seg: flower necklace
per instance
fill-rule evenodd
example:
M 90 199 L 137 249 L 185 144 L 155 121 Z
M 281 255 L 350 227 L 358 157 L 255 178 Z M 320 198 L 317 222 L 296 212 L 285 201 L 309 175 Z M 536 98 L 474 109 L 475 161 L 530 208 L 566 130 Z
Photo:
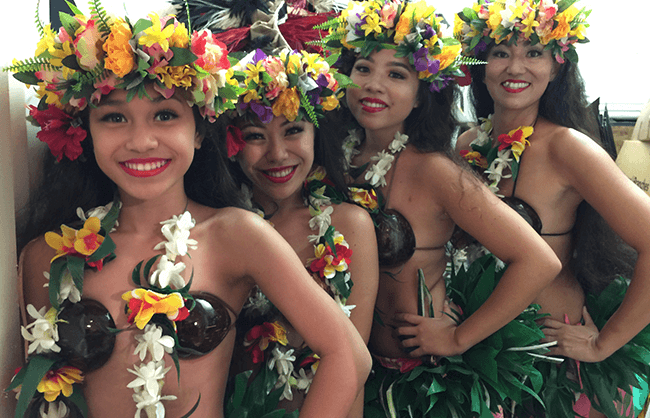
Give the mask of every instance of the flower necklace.
M 375 165 L 371 165 L 364 177 L 370 184 L 373 188 L 387 186 L 385 176 L 391 168 L 397 154 L 404 149 L 409 139 L 407 135 L 396 132 L 393 141 L 389 144 L 388 151 L 384 150 L 378 152 L 376 156 L 371 157 L 371 161 L 376 161 Z M 343 145 L 344 155 L 349 166 L 352 167 L 351 162 L 353 157 L 361 152 L 357 148 L 361 143 L 361 139 L 359 135 L 359 130 L 351 130 L 345 139 Z M 362 166 L 364 170 L 366 165 Z
M 499 189 L 498 185 L 502 178 L 511 178 L 515 180 L 518 174 L 521 155 L 527 146 L 531 145 L 528 139 L 533 133 L 536 122 L 531 126 L 521 126 L 505 134 L 499 135 L 497 139 L 497 144 L 493 146 L 491 135 L 492 131 L 492 114 L 485 118 L 480 118 L 481 123 L 477 131 L 477 137 L 469 144 L 473 151 L 463 150 L 459 153 L 471 165 L 481 168 L 490 182 L 488 188 L 499 197 L 504 197 L 498 193 Z M 510 174 L 503 174 L 505 169 L 509 169 Z
M 316 275 L 328 286 L 335 301 L 348 317 L 355 306 L 346 305 L 353 283 L 350 277 L 349 266 L 352 251 L 342 235 L 331 225 L 332 203 L 341 203 L 345 197 L 336 191 L 326 179 L 325 169 L 318 167 L 305 179 L 305 187 L 308 193 L 307 203 L 311 217 L 308 225 L 315 233 L 307 237 L 314 245 L 314 258 L 309 259 L 306 268 Z M 244 337 L 244 345 L 250 353 L 255 364 L 264 361 L 264 352 L 270 348 L 271 357 L 267 360 L 265 372 L 277 372 L 277 378 L 274 389 L 283 388 L 279 400 L 293 400 L 293 388 L 307 392 L 313 379 L 319 363 L 319 357 L 308 348 L 299 352 L 287 346 L 286 330 L 278 320 L 251 327 Z M 270 309 L 271 303 L 259 289 L 245 305 L 244 309 L 251 309 L 264 313 Z
M 88 267 L 101 271 L 104 263 L 114 258 L 115 245 L 109 234 L 117 224 L 120 202 L 116 200 L 108 205 L 84 212 L 78 208 L 77 213 L 85 225 L 79 231 L 62 224 L 62 236 L 52 232 L 45 233 L 45 242 L 58 252 L 52 260 L 50 273 L 43 272 L 49 283 L 51 309 L 38 311 L 30 304 L 25 309 L 36 321 L 20 330 L 29 343 L 27 364 L 14 376 L 8 390 L 19 390 L 16 416 L 23 416 L 33 398 L 42 392 L 45 400 L 40 406 L 41 415 L 57 418 L 67 417 L 68 409 L 62 399 L 62 394 L 81 411 L 88 410 L 84 399 L 77 390 L 84 377 L 80 369 L 68 364 L 68 359 L 60 354 L 58 327 L 63 302 L 68 301 L 73 304 L 81 301 L 84 269 Z M 127 370 L 137 377 L 126 386 L 134 390 L 133 398 L 137 406 L 136 417 L 143 411 L 149 416 L 165 417 L 162 401 L 176 400 L 175 396 L 161 394 L 165 376 L 172 367 L 165 367 L 164 354 L 170 353 L 178 369 L 178 339 L 175 332 L 175 322 L 186 319 L 194 303 L 181 273 L 186 267 L 183 262 L 174 263 L 176 257 L 187 255 L 189 250 L 197 248 L 197 241 L 189 238 L 189 230 L 196 225 L 189 212 L 163 222 L 161 230 L 166 239 L 155 246 L 155 250 L 164 249 L 166 254 L 151 257 L 142 269 L 143 261 L 136 266 L 132 278 L 138 288 L 124 293 L 122 297 L 127 303 L 128 322 L 136 326 L 144 332 L 135 336 L 137 344 L 134 354 L 139 356 L 141 363 Z M 142 287 L 140 283 L 141 274 L 148 279 L 148 288 Z M 153 264 L 157 261 L 157 267 L 152 271 Z M 145 363 L 148 354 L 151 360 Z

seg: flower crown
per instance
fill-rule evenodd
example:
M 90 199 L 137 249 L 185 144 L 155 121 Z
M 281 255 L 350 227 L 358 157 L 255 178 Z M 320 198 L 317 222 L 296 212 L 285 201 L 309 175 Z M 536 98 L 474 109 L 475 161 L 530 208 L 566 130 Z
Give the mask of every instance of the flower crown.
M 37 137 L 48 144 L 58 161 L 64 156 L 73 161 L 82 153 L 80 142 L 87 136 L 77 120 L 79 113 L 89 105 L 96 105 L 102 97 L 115 89 L 127 89 L 129 98 L 146 96 L 145 85 L 152 82 L 155 89 L 167 99 L 180 90 L 190 105 L 197 105 L 202 115 L 212 121 L 227 109 L 233 109 L 239 92 L 237 82 L 232 79 L 232 72 L 226 46 L 207 29 L 192 33 L 172 16 L 159 17 L 155 12 L 133 24 L 128 19 L 108 16 L 98 0 L 90 0 L 90 17 L 84 16 L 76 6 L 68 3 L 73 15 L 60 13 L 62 26 L 57 33 L 37 19 L 41 39 L 38 43 L 34 58 L 14 62 L 2 70 L 15 72 L 14 77 L 25 84 L 37 86 L 37 95 L 41 100 L 38 107 L 30 106 L 30 116 L 42 128 Z
M 578 0 L 479 0 L 470 8 L 466 8 L 455 16 L 454 34 L 462 42 L 464 55 L 474 56 L 483 51 L 493 42 L 498 45 L 505 40 L 509 45 L 518 41 L 529 41 L 533 45 L 540 43 L 550 50 L 557 61 L 562 64 L 567 60 L 578 63 L 578 57 L 574 44 L 590 42 L 585 36 L 586 29 L 589 25 L 584 21 L 592 11 L 578 8 L 573 4 Z
M 458 41 L 452 38 L 444 38 L 440 27 L 443 17 L 435 13 L 435 8 L 426 1 L 411 2 L 399 0 L 350 1 L 348 7 L 340 15 L 317 27 L 319 29 L 329 29 L 329 34 L 321 42 L 324 48 L 336 53 L 344 48 L 357 51 L 363 56 L 369 56 L 374 50 L 385 49 L 395 49 L 397 57 L 407 57 L 418 73 L 418 78 L 429 83 L 431 91 L 439 91 L 448 85 L 453 78 L 465 76 L 460 69 L 460 64 L 472 64 L 474 60 L 458 59 L 461 47 Z
M 259 49 L 250 53 L 233 66 L 234 76 L 239 82 L 239 86 L 245 90 L 239 98 L 237 109 L 241 115 L 249 108 L 264 123 L 270 122 L 273 117 L 283 115 L 290 121 L 306 117 L 318 128 L 318 118 L 323 118 L 324 111 L 330 111 L 337 108 L 344 88 L 351 84 L 349 78 L 331 67 L 329 62 L 318 54 L 301 51 L 282 50 L 278 55 L 267 55 Z

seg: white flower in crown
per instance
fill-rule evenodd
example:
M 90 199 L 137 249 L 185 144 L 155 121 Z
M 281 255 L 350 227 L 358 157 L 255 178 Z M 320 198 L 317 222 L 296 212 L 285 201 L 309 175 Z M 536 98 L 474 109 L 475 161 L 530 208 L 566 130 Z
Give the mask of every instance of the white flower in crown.
M 128 388 L 132 388 L 138 392 L 142 390 L 148 393 L 152 397 L 159 397 L 166 373 L 172 368 L 170 367 L 165 368 L 165 364 L 164 360 L 158 361 L 160 362 L 152 361 L 145 364 L 141 364 L 140 366 L 134 365 L 134 370 L 128 369 L 127 370 L 138 377 L 126 385 Z
M 514 11 L 516 8 L 516 2 L 519 0 L 506 0 L 505 5 L 505 9 L 500 12 L 502 18 L 501 25 L 506 29 L 513 28 L 511 27 L 515 26 L 516 20 L 517 19 L 513 18 Z
M 309 236 L 309 241 L 314 241 L 313 237 L 317 237 L 316 240 L 323 236 L 331 224 L 331 215 L 333 212 L 333 206 L 328 206 L 323 210 L 320 209 L 316 210 L 311 207 L 309 209 L 312 217 L 309 221 L 309 227 L 313 230 L 317 230 L 318 234 Z
M 163 331 L 161 327 L 154 324 L 146 324 L 143 334 L 136 334 L 135 338 L 138 343 L 134 352 L 135 355 L 139 355 L 141 361 L 143 362 L 148 351 L 154 361 L 161 361 L 166 351 L 169 355 L 173 352 L 174 344 L 174 338 L 168 335 L 163 336 Z
M 175 261 L 176 256 L 183 256 L 187 254 L 188 250 L 192 250 L 197 248 L 197 241 L 189 238 L 191 228 L 195 227 L 195 221 L 188 210 L 180 216 L 174 216 L 169 220 L 161 222 L 162 226 L 161 230 L 167 241 L 163 241 L 157 244 L 153 249 L 157 250 L 165 248 L 166 254 L 170 260 Z
M 60 285 L 59 294 L 58 292 L 57 300 L 60 304 L 67 299 L 73 303 L 78 303 L 81 299 L 81 293 L 74 283 L 74 281 L 69 271 L 70 270 L 65 269 L 63 273 Z M 43 275 L 49 282 L 50 276 L 49 272 L 44 271 Z M 49 283 L 45 283 L 44 287 L 49 287 Z
M 161 401 L 174 400 L 178 398 L 172 395 L 160 396 L 161 395 L 152 396 L 146 391 L 138 391 L 132 395 L 133 399 L 136 404 L 137 412 L 136 410 L 135 417 L 137 418 L 141 417 L 141 412 L 144 411 L 147 418 L 163 418 L 165 415 L 165 408 Z
M 182 289 L 186 284 L 181 274 L 185 270 L 186 266 L 183 262 L 173 263 L 166 255 L 160 256 L 160 258 L 155 271 L 152 274 L 150 278 L 150 284 L 162 288 L 164 288 L 169 285 L 174 289 Z
M 61 348 L 56 343 L 59 339 L 57 325 L 57 311 L 54 307 L 47 310 L 44 306 L 39 312 L 31 303 L 26 306 L 27 313 L 36 320 L 26 327 L 21 326 L 21 333 L 24 339 L 30 342 L 28 349 L 28 354 L 36 353 L 36 354 L 52 352 L 60 352 Z M 31 327 L 31 334 L 29 330 Z
M 369 170 L 365 173 L 365 180 L 369 181 L 373 187 L 386 186 L 385 176 L 390 169 L 395 158 L 393 155 L 388 153 L 387 151 L 383 150 L 376 156 L 371 157 L 371 161 L 378 161 L 375 165 L 371 166 Z
M 63 401 L 57 402 L 45 402 L 41 403 L 39 410 L 39 418 L 66 418 L 68 415 L 68 408 Z M 47 412 L 44 410 L 47 406 Z
M 394 139 L 390 144 L 389 146 L 389 150 L 393 153 L 395 153 L 399 152 L 405 148 L 409 138 L 408 135 L 404 135 L 399 132 L 396 132 Z

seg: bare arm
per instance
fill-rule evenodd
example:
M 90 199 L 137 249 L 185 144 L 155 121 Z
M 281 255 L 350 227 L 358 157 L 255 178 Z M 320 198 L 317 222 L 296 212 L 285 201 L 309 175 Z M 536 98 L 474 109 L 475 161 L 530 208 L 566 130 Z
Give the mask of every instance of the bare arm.
M 593 362 L 603 360 L 620 348 L 650 323 L 650 312 L 647 308 L 647 301 L 650 296 L 650 197 L 626 177 L 607 153 L 590 139 L 568 128 L 561 140 L 554 141 L 551 150 L 553 161 L 557 162 L 556 168 L 570 184 L 607 222 L 620 237 L 638 252 L 638 258 L 629 288 L 622 304 L 599 333 L 590 332 L 582 326 L 571 326 L 548 320 L 547 323 L 551 327 L 546 336 L 559 340 L 558 347 L 552 350 L 553 354 L 564 355 L 578 360 Z
M 561 265 L 551 248 L 545 242 L 525 221 L 470 174 L 464 171 L 450 160 L 445 159 L 436 163 L 429 176 L 436 179 L 432 192 L 437 200 L 455 223 L 474 237 L 491 252 L 506 263 L 508 267 L 492 294 L 478 310 L 457 327 L 447 316 L 436 319 L 426 319 L 412 315 L 403 315 L 403 319 L 422 327 L 420 341 L 414 339 L 408 345 L 421 347 L 411 354 L 417 356 L 426 354 L 443 355 L 453 355 L 460 354 L 498 330 L 523 311 L 535 298 L 559 273 Z M 401 335 L 412 335 L 415 330 L 409 327 L 399 329 Z
M 248 254 L 241 262 L 241 269 L 247 276 L 251 277 L 269 299 L 291 323 L 313 351 L 320 356 L 320 364 L 300 413 L 300 417 L 345 417 L 363 385 L 369 372 L 371 360 L 363 340 L 350 321 L 332 298 L 317 285 L 309 276 L 297 255 L 278 233 L 260 218 L 252 214 L 246 214 L 238 223 L 237 234 L 232 236 L 232 254 Z M 251 243 L 255 243 L 255 251 L 250 250 Z
M 372 325 L 374 309 L 378 288 L 378 279 L 379 273 L 376 240 L 373 223 L 368 213 L 359 207 L 347 204 L 341 204 L 335 209 L 333 223 L 343 235 L 353 252 L 349 269 L 353 283 L 352 292 L 346 304 L 356 306 L 351 312 L 350 319 L 367 345 Z M 347 418 L 361 418 L 363 414 L 363 407 L 364 393 L 362 388 L 349 413 Z

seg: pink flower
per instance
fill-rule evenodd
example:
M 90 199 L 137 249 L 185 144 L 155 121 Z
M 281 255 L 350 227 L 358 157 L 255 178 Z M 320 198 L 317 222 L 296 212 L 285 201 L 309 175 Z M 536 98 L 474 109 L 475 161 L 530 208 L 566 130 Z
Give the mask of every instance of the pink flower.
M 29 106 L 30 112 L 30 116 L 34 118 L 41 128 L 37 135 L 40 140 L 46 143 L 55 157 L 60 161 L 64 154 L 69 160 L 73 161 L 81 155 L 82 151 L 81 143 L 85 138 L 87 134 L 85 130 L 79 126 L 72 125 L 73 118 L 62 110 L 53 105 L 49 105 L 47 109 L 42 111 L 38 110 L 34 105 Z
M 391 29 L 394 25 L 394 20 L 397 13 L 398 5 L 391 2 L 387 2 L 383 7 L 380 13 L 381 21 L 387 29 Z
M 230 63 L 227 55 L 228 51 L 226 45 L 217 39 L 215 35 L 208 29 L 204 29 L 199 32 L 192 33 L 191 48 L 192 51 L 198 58 L 195 63 L 209 73 L 213 73 L 219 70 L 230 68 Z
M 79 65 L 84 69 L 89 71 L 92 70 L 103 61 L 104 53 L 102 46 L 103 41 L 101 33 L 95 25 L 95 21 L 91 19 L 77 31 L 78 34 L 74 41 L 75 51 Z
M 240 129 L 233 125 L 228 125 L 227 130 L 227 152 L 229 158 L 239 153 L 246 146 L 246 142 L 244 140 Z

